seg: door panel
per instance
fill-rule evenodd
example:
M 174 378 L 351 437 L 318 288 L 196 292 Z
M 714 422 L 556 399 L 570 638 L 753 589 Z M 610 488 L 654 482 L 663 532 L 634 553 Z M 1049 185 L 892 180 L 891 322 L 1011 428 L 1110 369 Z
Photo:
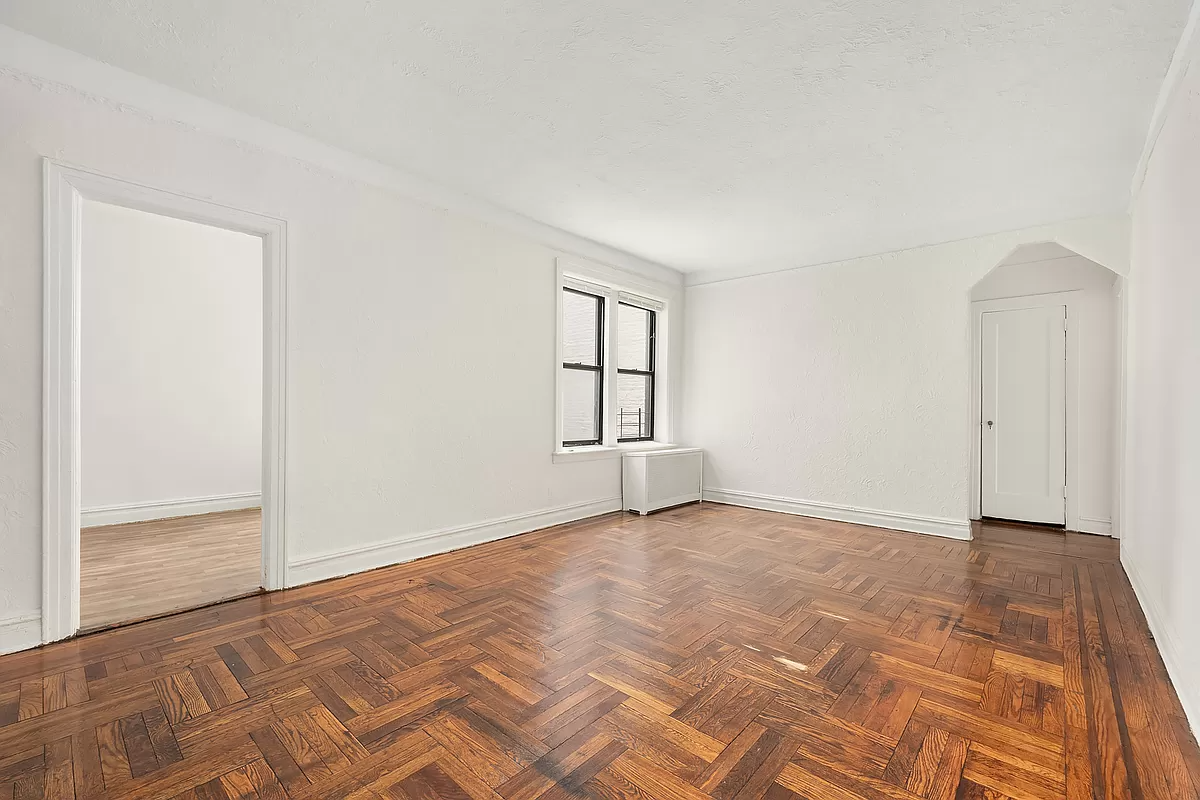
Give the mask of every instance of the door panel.
M 982 477 L 981 510 L 984 516 L 1051 524 L 1065 524 L 1065 305 L 1039 307 L 982 313 Z

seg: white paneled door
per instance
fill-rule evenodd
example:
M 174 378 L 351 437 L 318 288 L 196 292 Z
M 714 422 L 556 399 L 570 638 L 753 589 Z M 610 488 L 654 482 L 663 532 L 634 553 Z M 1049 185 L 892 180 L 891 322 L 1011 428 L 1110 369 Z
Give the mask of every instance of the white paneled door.
M 1065 351 L 1066 307 L 1054 305 L 982 313 L 982 481 L 981 508 L 983 516 L 1050 524 L 1065 524 Z

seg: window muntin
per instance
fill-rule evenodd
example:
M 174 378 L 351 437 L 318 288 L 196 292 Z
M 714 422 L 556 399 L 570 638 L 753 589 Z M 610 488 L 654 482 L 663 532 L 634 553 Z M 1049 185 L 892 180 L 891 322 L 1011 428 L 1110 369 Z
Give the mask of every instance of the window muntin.
M 653 441 L 655 362 L 656 311 L 619 301 L 617 312 L 617 375 L 616 380 L 617 442 Z
M 562 374 L 561 378 L 563 447 L 598 445 L 603 442 L 604 352 L 604 320 L 605 298 L 564 286 L 562 298 Z

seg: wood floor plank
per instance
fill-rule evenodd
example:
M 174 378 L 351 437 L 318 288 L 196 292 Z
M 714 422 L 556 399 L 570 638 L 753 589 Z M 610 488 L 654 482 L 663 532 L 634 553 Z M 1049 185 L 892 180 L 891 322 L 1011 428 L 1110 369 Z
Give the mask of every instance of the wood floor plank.
M 249 509 L 188 517 L 87 528 L 80 530 L 80 620 L 82 629 L 87 630 L 154 617 L 258 591 L 260 586 L 261 509 Z
M 95 729 L 86 729 L 72 735 L 71 742 L 75 793 L 78 798 L 88 798 L 97 796 L 104 791 L 103 773 L 99 755 L 99 748 Z
M 142 713 L 138 713 L 122 718 L 120 722 L 120 730 L 133 779 L 154 772 L 158 767 L 158 761 Z
M 470 798 L 474 800 L 566 800 L 573 797 L 815 800 L 1195 800 L 1200 753 L 1118 560 L 1117 541 L 986 524 L 967 543 L 705 503 L 642 517 L 614 514 L 327 582 L 243 599 L 0 658 L 0 800 L 12 797 L 209 798 Z
M 44 706 L 42 679 L 35 679 L 22 682 L 19 691 L 18 721 L 42 715 Z
M 119 723 L 116 721 L 100 725 L 95 728 L 101 770 L 106 788 L 112 789 L 129 780 L 132 776 Z
M 250 737 L 261 753 L 266 763 L 290 796 L 311 784 L 311 780 L 305 774 L 273 728 L 265 727 L 250 732 Z
M 46 745 L 43 797 L 47 800 L 73 800 L 75 796 L 74 770 L 72 742 L 71 738 L 67 737 Z

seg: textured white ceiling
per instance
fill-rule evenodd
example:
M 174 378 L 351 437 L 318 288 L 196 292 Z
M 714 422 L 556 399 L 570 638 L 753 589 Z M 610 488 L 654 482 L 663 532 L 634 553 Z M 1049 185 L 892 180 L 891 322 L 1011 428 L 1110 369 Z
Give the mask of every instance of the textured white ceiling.
M 747 272 L 821 262 L 1093 214 L 1123 212 L 1155 97 L 1188 12 L 1189 0 L 814 0 L 455 0 L 2 0 L 0 23 L 370 157 L 468 191 L 536 219 L 679 269 Z

